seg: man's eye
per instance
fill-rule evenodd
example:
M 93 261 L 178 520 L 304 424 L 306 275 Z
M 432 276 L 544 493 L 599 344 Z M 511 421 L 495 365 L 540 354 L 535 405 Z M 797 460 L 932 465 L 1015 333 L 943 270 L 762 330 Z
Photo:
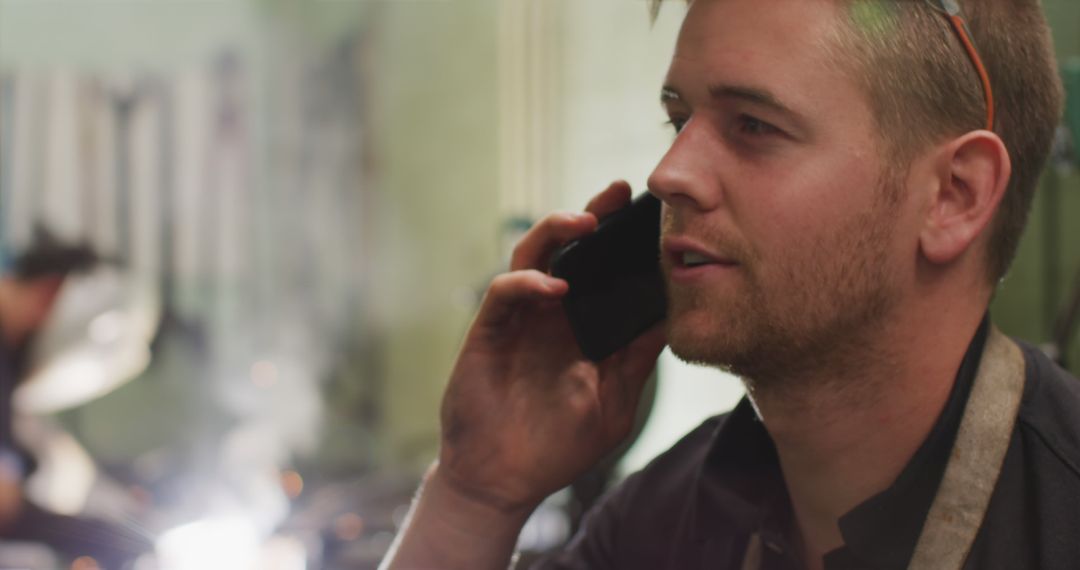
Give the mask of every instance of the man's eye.
M 664 123 L 666 125 L 670 125 L 674 130 L 676 134 L 680 133 L 687 121 L 686 119 L 682 118 L 673 117 Z
M 759 136 L 777 134 L 781 134 L 782 131 L 770 124 L 748 115 L 739 115 L 737 127 L 740 133 L 753 136 Z

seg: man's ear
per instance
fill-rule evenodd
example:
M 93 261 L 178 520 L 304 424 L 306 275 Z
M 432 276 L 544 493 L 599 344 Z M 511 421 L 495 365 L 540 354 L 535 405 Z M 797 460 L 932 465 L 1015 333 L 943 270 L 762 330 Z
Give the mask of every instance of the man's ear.
M 981 130 L 968 133 L 940 147 L 935 159 L 936 192 L 931 195 L 919 241 L 921 252 L 933 264 L 948 264 L 960 257 L 992 222 L 1008 184 L 1011 174 L 1011 162 L 1005 145 L 997 135 L 989 131 Z

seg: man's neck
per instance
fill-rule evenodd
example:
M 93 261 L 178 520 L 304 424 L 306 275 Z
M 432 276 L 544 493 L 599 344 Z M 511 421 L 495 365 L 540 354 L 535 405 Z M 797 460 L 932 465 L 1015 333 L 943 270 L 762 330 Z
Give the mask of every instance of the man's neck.
M 948 400 L 959 366 L 986 308 L 975 304 L 961 315 L 956 311 L 935 315 L 917 311 L 895 316 L 878 329 L 879 333 L 861 344 L 862 357 L 840 359 L 857 365 L 839 369 L 796 372 L 773 390 L 769 385 L 752 385 L 752 399 L 775 444 L 791 499 L 798 536 L 808 568 L 821 568 L 823 554 L 843 545 L 838 522 L 844 514 L 890 486 L 927 437 Z

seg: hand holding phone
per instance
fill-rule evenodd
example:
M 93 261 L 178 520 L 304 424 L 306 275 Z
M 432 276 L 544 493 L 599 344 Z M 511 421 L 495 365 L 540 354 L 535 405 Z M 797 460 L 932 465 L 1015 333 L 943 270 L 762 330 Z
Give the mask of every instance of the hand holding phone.
M 615 355 L 595 363 L 583 359 L 562 304 L 571 288 L 567 281 L 547 274 L 552 252 L 566 242 L 596 233 L 599 218 L 610 224 L 614 213 L 630 202 L 631 190 L 625 182 L 615 182 L 591 201 L 584 214 L 552 214 L 530 229 L 515 248 L 509 271 L 493 279 L 462 345 L 443 397 L 441 412 L 442 435 L 438 462 L 430 470 L 406 525 L 384 565 L 390 568 L 444 567 L 491 568 L 507 566 L 520 530 L 534 508 L 549 494 L 568 485 L 609 454 L 631 432 L 642 390 L 665 343 L 659 327 L 640 336 Z
M 584 360 L 562 302 L 573 286 L 547 273 L 553 252 L 567 242 L 595 234 L 598 227 L 620 217 L 617 213 L 630 203 L 631 190 L 625 182 L 617 182 L 595 197 L 583 214 L 552 213 L 530 229 L 515 248 L 509 272 L 497 276 L 490 285 L 462 345 L 442 401 L 442 441 L 438 474 L 441 480 L 451 482 L 458 494 L 503 510 L 529 510 L 550 493 L 570 483 L 622 441 L 632 428 L 641 391 L 665 342 L 660 329 L 641 336 L 616 355 L 595 363 Z

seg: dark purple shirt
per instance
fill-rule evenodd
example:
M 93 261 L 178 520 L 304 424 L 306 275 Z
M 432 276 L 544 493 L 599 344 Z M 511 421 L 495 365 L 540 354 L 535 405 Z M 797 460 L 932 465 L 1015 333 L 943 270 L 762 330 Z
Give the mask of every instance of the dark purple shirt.
M 641 471 L 629 477 L 591 512 L 568 547 L 532 567 L 544 570 L 738 570 L 750 535 L 761 533 L 765 570 L 795 570 L 802 567 L 789 540 L 791 520 L 790 504 L 772 441 L 746 399 L 730 413 L 710 419 Z M 964 568 L 1002 570 L 1080 568 L 1080 382 L 1032 347 L 1021 344 L 1026 364 L 1025 388 L 1017 422 L 989 508 Z M 948 461 L 982 352 L 988 324 L 984 321 L 971 343 L 946 406 L 930 434 L 891 487 L 852 510 L 838 521 L 846 545 L 825 557 L 826 570 L 906 569 Z

